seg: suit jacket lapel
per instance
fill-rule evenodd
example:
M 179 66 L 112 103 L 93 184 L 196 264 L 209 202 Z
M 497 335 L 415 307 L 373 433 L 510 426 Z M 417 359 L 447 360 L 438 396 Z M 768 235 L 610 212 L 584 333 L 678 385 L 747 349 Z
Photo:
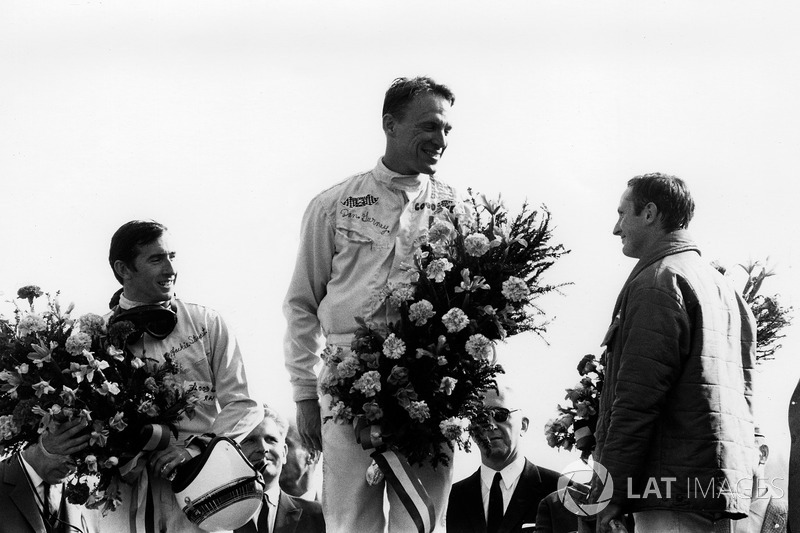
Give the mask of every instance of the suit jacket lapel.
M 483 503 L 483 499 L 481 489 L 481 485 L 480 468 L 469 478 L 468 485 L 468 490 L 464 504 L 464 509 L 473 532 L 485 532 L 487 527 Z
M 281 489 L 279 496 L 279 500 L 276 512 L 276 518 L 274 526 L 274 533 L 294 533 L 300 520 L 302 513 L 302 509 L 298 508 L 285 493 Z
M 41 515 L 40 510 L 36 502 L 36 495 L 34 494 L 22 465 L 20 457 L 16 457 L 6 470 L 5 483 L 15 485 L 9 496 L 16 506 L 23 517 L 27 520 L 33 531 L 40 532 L 45 532 L 45 527 Z
M 536 496 L 541 490 L 541 477 L 538 468 L 526 459 L 524 468 L 508 506 L 504 515 L 500 530 L 501 533 L 505 532 L 512 531 L 521 523 L 527 513 L 531 513 L 535 516 L 537 508 L 531 509 L 531 501 L 534 499 L 540 499 L 542 496 Z

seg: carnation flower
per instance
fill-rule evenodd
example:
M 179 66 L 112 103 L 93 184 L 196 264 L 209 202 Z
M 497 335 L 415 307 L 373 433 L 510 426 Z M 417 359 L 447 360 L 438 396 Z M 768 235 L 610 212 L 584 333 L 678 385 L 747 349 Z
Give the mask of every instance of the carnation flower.
M 394 366 L 391 371 L 389 377 L 387 378 L 387 382 L 393 385 L 405 385 L 408 381 L 409 373 L 409 369 L 405 367 L 399 366 Z
M 395 308 L 398 308 L 405 302 L 413 299 L 415 290 L 414 286 L 410 284 L 389 284 L 389 292 L 388 299 L 391 306 Z
M 20 319 L 17 325 L 17 333 L 20 338 L 22 338 L 34 333 L 40 332 L 46 330 L 47 326 L 45 319 L 38 315 L 31 312 Z
M 503 282 L 501 292 L 504 297 L 510 301 L 515 302 L 523 301 L 529 297 L 530 292 L 528 287 L 524 280 L 515 276 L 511 276 L 509 279 Z
M 28 285 L 22 287 L 18 289 L 17 295 L 19 299 L 26 299 L 32 304 L 32 300 L 43 295 L 43 293 L 40 287 L 36 285 Z
M 345 359 L 340 362 L 336 367 L 338 375 L 343 378 L 349 378 L 354 376 L 360 369 L 360 363 L 357 357 L 352 355 L 348 355 Z
M 458 381 L 457 379 L 449 376 L 444 376 L 441 380 L 439 390 L 444 392 L 448 396 L 452 394 Z
M 470 423 L 468 419 L 457 417 L 450 417 L 440 422 L 439 427 L 442 434 L 445 438 L 452 441 L 460 439 L 469 427 Z
M 459 308 L 452 308 L 442 316 L 442 322 L 449 333 L 456 333 L 464 329 L 469 323 L 469 319 L 465 313 Z
M 474 257 L 481 257 L 490 249 L 490 241 L 486 236 L 480 233 L 474 233 L 467 236 L 464 240 L 464 246 L 467 254 Z
M 433 309 L 433 305 L 427 300 L 423 299 L 413 304 L 409 308 L 409 320 L 413 321 L 418 326 L 422 326 L 426 324 L 429 319 L 435 316 L 435 312 Z
M 3 416 L 0 416 L 0 441 L 5 440 L 9 440 L 17 433 L 18 429 L 14 423 L 14 419 L 12 415 L 7 415 Z
M 453 265 L 449 260 L 442 258 L 438 259 L 435 259 L 429 263 L 426 269 L 426 274 L 429 279 L 433 279 L 435 282 L 440 283 L 444 281 L 446 276 L 446 273 L 452 270 Z
M 83 332 L 73 333 L 66 341 L 65 346 L 66 350 L 72 355 L 77 356 L 81 355 L 85 350 L 87 351 L 91 348 L 92 338 L 89 334 Z
M 373 397 L 381 390 L 380 373 L 376 371 L 367 371 L 353 383 L 352 389 L 360 392 L 367 397 Z
M 411 419 L 419 422 L 423 422 L 430 417 L 430 410 L 428 406 L 425 401 L 411 401 L 409 406 L 407 407 L 407 411 Z
M 450 240 L 450 238 L 454 235 L 455 231 L 454 226 L 448 221 L 441 219 L 436 219 L 429 229 L 428 232 L 428 243 L 444 243 Z
M 393 333 L 391 333 L 383 343 L 383 353 L 387 358 L 394 359 L 398 359 L 404 355 L 406 350 L 406 346 L 404 342 Z
M 80 331 L 93 336 L 101 335 L 105 333 L 105 319 L 97 314 L 88 313 L 81 316 L 78 320 L 78 324 Z
M 331 406 L 331 412 L 335 423 L 349 423 L 353 418 L 353 416 L 351 408 L 346 406 L 343 401 L 340 401 Z
M 320 356 L 323 361 L 331 365 L 338 364 L 342 359 L 343 349 L 338 346 L 328 344 L 324 349 Z
M 492 356 L 493 350 L 493 342 L 482 334 L 475 334 L 470 336 L 465 344 L 465 348 L 468 354 L 472 356 L 476 360 L 487 360 Z
M 367 420 L 371 422 L 379 420 L 383 417 L 383 410 L 375 401 L 371 401 L 363 404 L 362 408 L 365 416 Z

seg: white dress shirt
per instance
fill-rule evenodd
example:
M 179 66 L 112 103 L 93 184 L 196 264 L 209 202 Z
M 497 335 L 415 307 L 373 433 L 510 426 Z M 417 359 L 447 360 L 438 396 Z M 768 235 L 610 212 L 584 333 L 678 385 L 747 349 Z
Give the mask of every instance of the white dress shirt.
M 519 455 L 516 460 L 508 465 L 500 471 L 502 479 L 500 486 L 503 497 L 503 513 L 505 513 L 525 465 L 525 456 Z M 487 517 L 488 511 L 490 490 L 495 474 L 498 472 L 482 464 L 480 468 L 481 484 L 481 491 L 483 503 L 484 516 Z

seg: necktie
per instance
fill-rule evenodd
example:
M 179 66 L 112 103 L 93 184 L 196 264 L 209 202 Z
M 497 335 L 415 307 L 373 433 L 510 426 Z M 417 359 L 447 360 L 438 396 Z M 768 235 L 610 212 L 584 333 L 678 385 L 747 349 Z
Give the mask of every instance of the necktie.
M 269 533 L 269 516 L 270 506 L 268 498 L 265 493 L 264 499 L 260 513 L 257 522 L 257 529 L 259 533 Z
M 502 478 L 501 474 L 498 471 L 494 476 L 489 495 L 489 501 L 487 517 L 487 533 L 498 533 L 503 516 L 503 497 L 500 485 Z

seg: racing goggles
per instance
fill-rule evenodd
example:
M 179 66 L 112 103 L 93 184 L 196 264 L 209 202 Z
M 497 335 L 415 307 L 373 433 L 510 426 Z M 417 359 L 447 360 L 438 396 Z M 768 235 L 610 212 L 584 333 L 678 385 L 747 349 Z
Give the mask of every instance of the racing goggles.
M 160 340 L 166 338 L 174 329 L 177 323 L 177 315 L 175 311 L 172 307 L 165 307 L 161 305 L 153 304 L 155 305 L 145 305 L 127 309 L 120 309 L 113 315 L 109 321 L 109 326 L 122 321 L 127 321 L 133 324 L 134 331 L 128 335 L 126 342 L 130 344 L 138 341 L 146 333 L 155 339 Z

